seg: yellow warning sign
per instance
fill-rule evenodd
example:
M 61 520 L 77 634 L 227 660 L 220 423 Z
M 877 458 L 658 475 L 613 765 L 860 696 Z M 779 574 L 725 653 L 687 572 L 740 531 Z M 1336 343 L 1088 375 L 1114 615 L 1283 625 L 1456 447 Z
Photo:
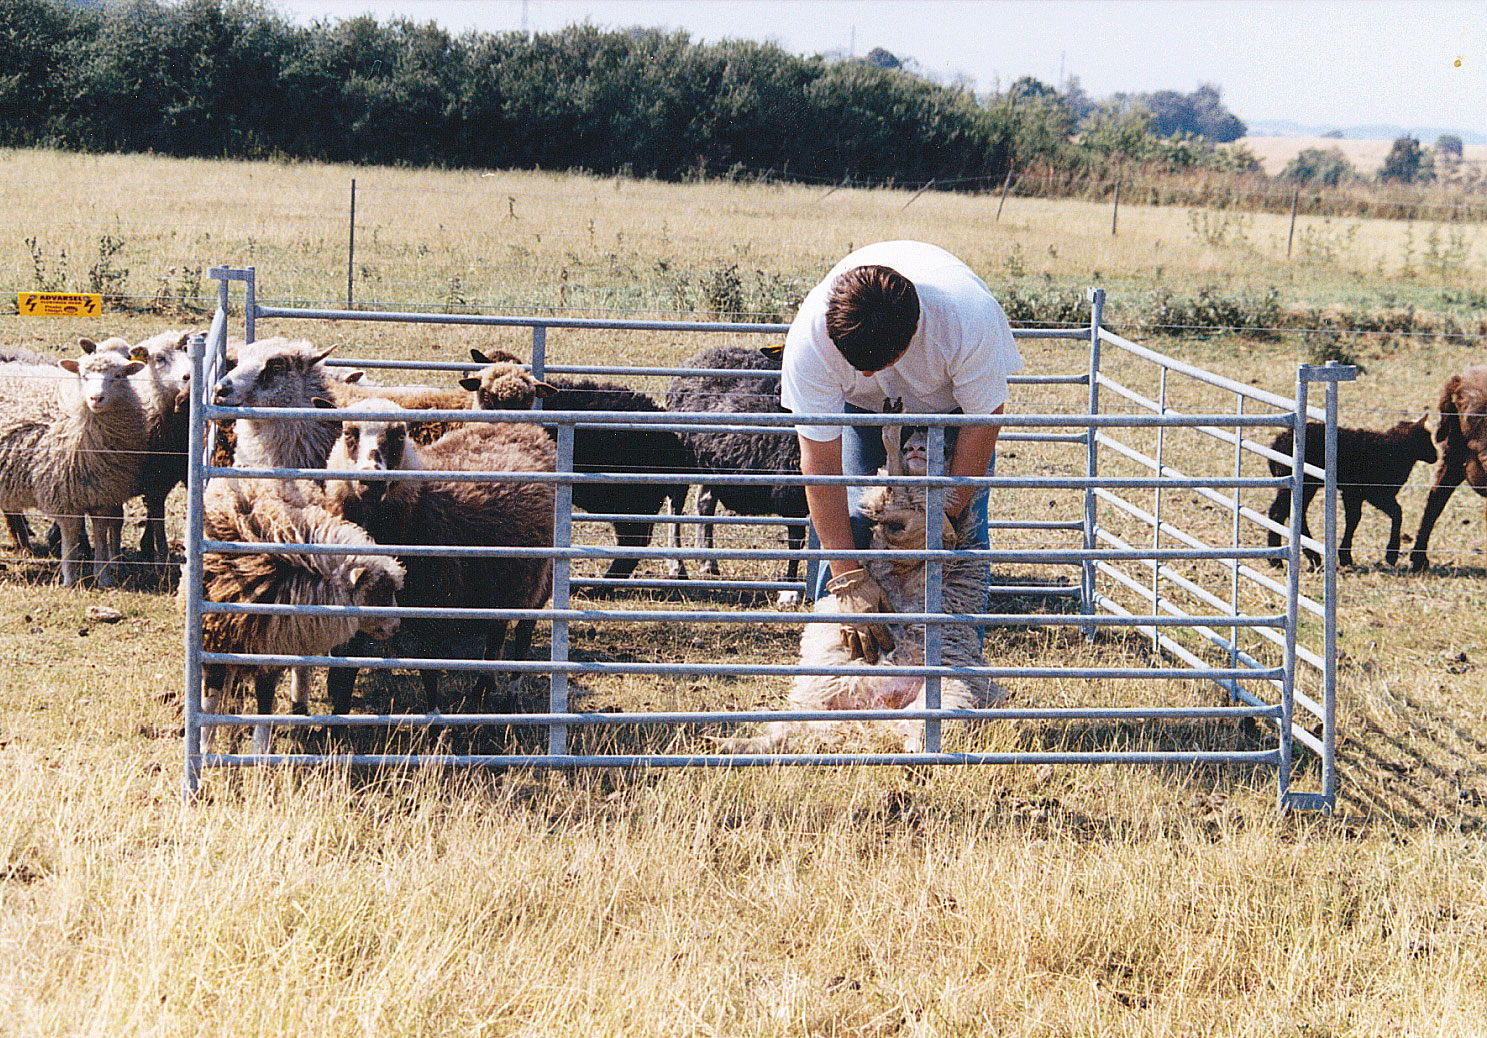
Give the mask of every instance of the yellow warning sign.
M 23 292 L 18 294 L 18 310 L 21 315 L 48 316 L 99 316 L 102 312 L 102 295 L 89 293 L 37 292 Z

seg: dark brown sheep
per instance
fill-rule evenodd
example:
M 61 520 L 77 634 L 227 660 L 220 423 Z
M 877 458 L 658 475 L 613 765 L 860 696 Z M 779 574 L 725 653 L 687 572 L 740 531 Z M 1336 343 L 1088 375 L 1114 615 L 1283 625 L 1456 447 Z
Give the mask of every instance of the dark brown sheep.
M 553 487 L 547 483 L 386 480 L 328 480 L 325 493 L 334 511 L 367 529 L 379 543 L 416 545 L 552 547 L 554 526 Z M 554 470 L 552 443 L 539 426 L 510 423 L 471 423 L 415 450 L 408 429 L 409 413 L 386 401 L 362 401 L 357 408 L 387 410 L 387 421 L 347 421 L 328 461 L 329 469 L 379 471 L 430 469 L 450 471 L 531 472 Z M 539 609 L 550 597 L 552 559 L 534 557 L 464 558 L 411 556 L 401 560 L 408 571 L 400 601 L 418 607 Z M 519 621 L 510 647 L 506 645 L 506 620 L 454 622 L 437 618 L 409 618 L 403 626 L 420 637 L 423 649 L 448 657 L 453 636 L 473 628 L 486 634 L 484 659 L 519 659 L 527 653 L 534 622 Z M 333 707 L 337 713 L 348 711 L 356 671 L 351 668 L 335 668 L 329 678 Z M 438 670 L 421 671 L 430 712 L 438 709 Z M 490 673 L 482 673 L 476 692 L 484 698 L 495 687 Z
M 1434 526 L 1450 497 L 1458 485 L 1465 481 L 1480 495 L 1487 497 L 1487 365 L 1469 367 L 1460 374 L 1452 376 L 1443 387 L 1438 406 L 1441 417 L 1434 437 L 1443 447 L 1411 554 L 1411 570 L 1418 572 L 1428 568 L 1428 542 Z
M 1434 463 L 1437 454 L 1424 415 L 1417 421 L 1402 421 L 1386 431 L 1339 427 L 1337 431 L 1337 485 L 1344 503 L 1345 527 L 1338 549 L 1338 564 L 1353 566 L 1351 543 L 1366 501 L 1390 518 L 1391 526 L 1384 562 L 1391 566 L 1397 561 L 1401 539 L 1402 510 L 1396 498 L 1416 462 Z M 1308 422 L 1305 464 L 1325 468 L 1325 432 L 1322 423 Z M 1279 487 L 1267 514 L 1272 521 L 1285 525 L 1290 515 L 1292 492 L 1290 486 Z M 1323 482 L 1308 474 L 1303 481 L 1302 534 L 1311 536 L 1304 514 Z M 1287 428 L 1272 440 L 1271 449 L 1290 457 L 1294 451 L 1293 431 Z M 1273 476 L 1288 476 L 1292 466 L 1272 459 L 1267 463 Z M 1268 544 L 1273 548 L 1283 543 L 1281 533 L 1271 530 L 1268 534 Z M 1312 565 L 1320 565 L 1320 556 L 1310 548 L 1302 550 Z M 1283 564 L 1278 558 L 1269 561 L 1277 568 Z

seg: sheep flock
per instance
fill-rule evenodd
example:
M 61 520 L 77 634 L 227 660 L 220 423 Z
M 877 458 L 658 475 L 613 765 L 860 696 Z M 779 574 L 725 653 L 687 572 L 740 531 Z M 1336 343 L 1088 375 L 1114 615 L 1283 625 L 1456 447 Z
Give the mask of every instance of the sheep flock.
M 705 350 L 688 359 L 662 403 L 621 383 L 534 378 L 519 358 L 499 350 L 472 351 L 472 372 L 452 386 L 380 385 L 326 365 L 333 348 L 279 337 L 234 345 L 230 368 L 209 391 L 222 406 L 319 408 L 325 416 L 291 421 L 241 418 L 220 430 L 214 464 L 355 473 L 353 478 L 215 478 L 205 490 L 205 536 L 215 541 L 342 546 L 346 551 L 207 552 L 203 594 L 210 601 L 295 606 L 288 614 L 210 613 L 205 618 L 205 650 L 287 656 L 363 656 L 399 631 L 427 658 L 451 657 L 471 635 L 480 640 L 478 697 L 492 695 L 502 663 L 522 659 L 531 645 L 533 619 L 454 622 L 426 616 L 398 619 L 386 606 L 541 611 L 554 591 L 554 545 L 556 483 L 530 477 L 556 470 L 555 430 L 532 422 L 425 420 L 420 412 L 465 410 L 732 413 L 780 413 L 776 355 L 735 347 Z M 18 551 L 45 554 L 25 516 L 30 511 L 52 521 L 62 585 L 116 586 L 128 564 L 167 576 L 166 498 L 186 477 L 190 393 L 187 331 L 172 329 L 133 344 L 118 338 L 78 341 L 78 354 L 66 358 L 18 348 L 0 350 L 0 508 Z M 715 511 L 782 518 L 792 550 L 804 544 L 806 509 L 801 485 L 750 486 L 710 481 L 722 475 L 799 475 L 795 437 L 765 428 L 684 431 L 596 424 L 575 428 L 573 470 L 604 478 L 571 485 L 572 504 L 612 524 L 619 547 L 645 550 L 656 525 L 681 516 L 690 485 L 696 485 L 700 544 L 712 549 Z M 1453 490 L 1463 482 L 1487 498 L 1487 366 L 1465 368 L 1442 387 L 1433 436 L 1424 416 L 1383 431 L 1339 428 L 1339 486 L 1346 516 L 1338 561 L 1353 565 L 1352 540 L 1365 501 L 1386 513 L 1392 525 L 1383 561 L 1393 566 L 1401 551 L 1403 515 L 1396 496 L 1417 461 L 1435 465 L 1434 478 L 1409 558 L 1412 571 L 1427 570 L 1430 534 Z M 796 678 L 791 704 L 814 709 L 922 706 L 924 682 L 876 676 L 860 665 L 861 675 Z M 310 668 L 246 665 L 207 667 L 203 703 L 212 712 L 240 677 L 252 677 L 259 712 L 270 712 L 282 670 L 292 670 L 291 710 L 309 713 Z M 875 547 L 923 546 L 924 497 L 895 488 L 873 498 Z M 732 751 L 780 750 L 844 731 L 843 725 L 782 723 L 724 745 Z M 880 565 L 877 574 L 900 611 L 923 611 L 923 564 L 913 567 Z M 804 625 L 801 662 L 847 666 L 827 620 Z M 357 666 L 329 667 L 326 687 L 334 713 L 354 708 Z M 944 683 L 945 706 L 983 706 L 1001 693 L 973 679 Z M 127 560 L 121 543 L 125 504 L 141 497 L 145 518 L 138 562 Z M 983 664 L 979 638 L 946 625 L 947 658 L 954 666 Z M 946 564 L 947 611 L 975 613 L 973 582 Z M 379 544 L 502 549 L 494 555 L 381 554 Z M 923 625 L 899 632 L 897 663 L 923 663 Z M 633 552 L 614 557 L 597 587 L 632 579 L 641 560 Z M 1269 543 L 1277 546 L 1292 503 L 1284 487 L 1269 509 Z M 923 746 L 923 722 L 878 726 L 907 750 Z M 1272 473 L 1289 473 L 1290 430 L 1270 442 Z M 440 711 L 439 671 L 422 670 L 426 710 Z M 1320 426 L 1307 430 L 1307 462 L 1322 464 Z M 675 475 L 675 481 L 625 482 L 633 473 Z M 433 471 L 476 478 L 396 478 Z M 1321 483 L 1306 478 L 1302 511 Z M 671 559 L 670 578 L 686 578 L 681 559 Z M 718 561 L 708 556 L 700 568 L 716 577 Z M 818 618 L 834 608 L 829 598 L 815 604 Z

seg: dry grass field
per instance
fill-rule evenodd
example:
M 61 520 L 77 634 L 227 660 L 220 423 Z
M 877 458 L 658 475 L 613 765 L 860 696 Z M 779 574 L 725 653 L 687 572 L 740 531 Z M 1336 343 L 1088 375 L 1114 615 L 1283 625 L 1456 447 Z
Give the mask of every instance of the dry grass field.
M 1487 1032 L 1487 578 L 1480 499 L 1454 497 L 1432 539 L 1433 571 L 1417 576 L 1381 564 L 1386 521 L 1369 509 L 1342 584 L 1340 798 L 1333 816 L 1276 815 L 1273 771 L 1232 767 L 1015 766 L 933 770 L 776 768 L 737 772 L 212 772 L 198 801 L 181 801 L 181 624 L 170 591 L 141 571 L 124 590 L 63 591 L 51 561 L 0 557 L 0 1030 L 6 1035 L 1288 1035 L 1466 1036 Z M 935 240 L 965 257 L 995 289 L 1107 287 L 1113 321 L 1137 329 L 1152 291 L 1278 292 L 1287 305 L 1465 307 L 1487 264 L 1477 227 L 1434 269 L 1421 262 L 1427 227 L 1364 221 L 1315 222 L 1316 250 L 1285 262 L 1284 219 L 1123 205 L 1116 237 L 1106 207 L 1009 199 L 999 222 L 994 197 L 499 173 L 421 171 L 0 151 L 0 279 L 9 294 L 66 274 L 60 287 L 86 287 L 95 265 L 134 306 L 91 321 L 0 316 L 0 343 L 66 352 L 76 338 L 199 325 L 195 267 L 256 264 L 264 297 L 336 305 L 345 298 L 348 181 L 357 177 L 357 304 L 656 315 L 716 310 L 785 315 L 821 271 L 852 246 L 896 236 Z M 1343 390 L 1343 423 L 1381 427 L 1430 409 L 1444 378 L 1478 350 L 1394 334 L 1348 342 L 1366 370 Z M 794 629 L 577 624 L 574 649 L 592 660 L 791 660 Z M 281 323 L 258 331 L 308 335 L 351 356 L 462 360 L 471 345 L 526 350 L 526 337 L 422 326 Z M 1132 725 L 1107 732 L 1015 722 L 968 736 L 985 750 L 1262 744 L 1264 736 L 1236 726 Z M 1154 330 L 1140 340 L 1244 382 L 1288 393 L 1311 337 L 1171 339 Z M 777 705 L 783 683 L 597 677 L 578 694 L 590 709 Z M 551 363 L 671 364 L 703 344 L 684 335 L 551 332 Z M 997 660 L 1142 659 L 1136 642 L 1007 628 L 987 637 Z M 1051 705 L 1157 694 L 1112 683 L 1018 682 L 1014 703 Z M 1012 471 L 1035 472 L 1059 459 L 1024 444 L 1003 453 Z M 1400 496 L 1412 534 L 1430 477 L 1421 465 Z M 603 738 L 696 747 L 698 734 L 619 732 Z M 1028 348 L 1031 371 L 1069 364 L 1069 346 Z M 374 693 L 414 701 L 413 675 L 378 676 Z M 1064 405 L 1041 387 L 1013 402 L 1025 413 Z M 1217 701 L 1191 681 L 1170 693 L 1178 703 Z M 118 624 L 88 618 L 93 603 L 121 610 Z M 1020 499 L 992 506 L 1021 513 L 1047 504 Z

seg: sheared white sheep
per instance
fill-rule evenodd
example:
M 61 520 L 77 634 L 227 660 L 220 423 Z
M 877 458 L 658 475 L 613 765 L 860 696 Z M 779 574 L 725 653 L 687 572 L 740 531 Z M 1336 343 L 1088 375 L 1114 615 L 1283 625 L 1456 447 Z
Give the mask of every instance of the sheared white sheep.
M 834 597 L 829 595 L 815 603 L 821 619 L 806 625 L 801 637 L 800 665 L 841 668 L 840 675 L 795 676 L 788 697 L 789 708 L 800 710 L 921 709 L 925 708 L 925 678 L 883 675 L 879 665 L 918 666 L 925 663 L 925 625 L 887 621 L 896 647 L 876 665 L 852 658 L 842 638 L 840 625 L 829 620 L 830 614 L 843 611 Z M 844 743 L 872 745 L 887 737 L 906 753 L 924 749 L 924 721 L 772 721 L 759 736 L 723 740 L 727 752 L 777 752 L 813 748 L 839 748 Z M 925 545 L 927 492 L 911 486 L 872 487 L 862 505 L 872 523 L 871 548 L 879 550 L 922 550 Z M 865 567 L 886 593 L 895 613 L 925 612 L 925 560 L 866 560 Z M 942 563 L 942 613 L 972 614 L 984 611 L 986 569 L 980 561 L 952 559 Z M 983 675 L 941 677 L 941 708 L 960 709 L 989 706 L 1002 697 L 1002 690 Z M 964 623 L 942 623 L 941 665 L 951 667 L 984 667 L 984 655 L 976 626 Z M 897 427 L 884 426 L 888 476 L 906 475 Z M 944 514 L 943 546 L 952 550 L 960 538 Z

